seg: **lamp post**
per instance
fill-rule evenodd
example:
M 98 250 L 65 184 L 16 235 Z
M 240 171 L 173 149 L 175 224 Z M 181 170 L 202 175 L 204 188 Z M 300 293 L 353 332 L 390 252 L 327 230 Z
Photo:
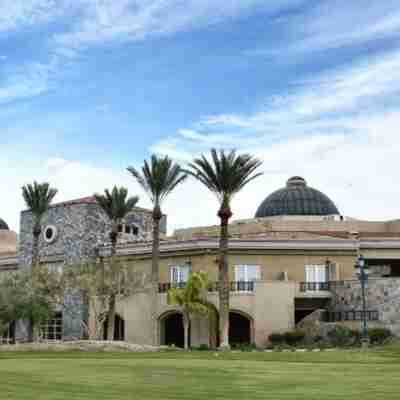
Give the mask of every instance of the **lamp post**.
M 367 325 L 366 304 L 366 297 L 365 290 L 367 286 L 368 278 L 368 267 L 366 264 L 365 260 L 361 254 L 357 260 L 355 267 L 357 276 L 360 281 L 361 285 L 362 299 L 362 337 L 361 339 L 362 347 L 368 347 L 369 343 L 368 329 Z

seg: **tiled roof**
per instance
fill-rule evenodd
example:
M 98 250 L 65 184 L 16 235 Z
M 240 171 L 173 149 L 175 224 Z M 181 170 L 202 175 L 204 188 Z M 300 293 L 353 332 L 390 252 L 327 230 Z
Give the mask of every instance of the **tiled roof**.
M 93 196 L 87 196 L 89 197 L 85 197 L 77 199 L 67 201 L 58 203 L 52 204 L 52 207 L 59 206 L 79 205 L 80 204 L 96 204 L 97 202 L 95 197 Z

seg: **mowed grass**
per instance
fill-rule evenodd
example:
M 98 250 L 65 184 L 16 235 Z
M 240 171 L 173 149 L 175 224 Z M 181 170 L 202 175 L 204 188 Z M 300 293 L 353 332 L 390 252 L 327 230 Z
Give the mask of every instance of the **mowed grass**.
M 316 353 L 234 353 L 196 352 L 134 353 L 87 353 L 79 352 L 57 353 L 0 353 L 0 399 L 65 400 L 82 399 L 86 400 L 151 399 L 222 399 L 325 400 L 336 399 L 340 400 L 353 399 L 371 400 L 382 399 L 400 399 L 400 348 L 396 346 L 364 352 L 354 350 Z

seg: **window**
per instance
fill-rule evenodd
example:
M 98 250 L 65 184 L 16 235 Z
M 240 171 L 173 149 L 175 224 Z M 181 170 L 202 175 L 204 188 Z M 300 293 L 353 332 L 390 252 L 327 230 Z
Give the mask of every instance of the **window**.
M 321 265 L 306 265 L 305 269 L 306 275 L 306 281 L 308 290 L 322 290 L 324 286 L 323 283 L 327 282 L 328 280 L 327 266 L 325 264 Z
M 133 225 L 132 226 L 132 234 L 136 236 L 138 236 L 139 232 L 139 228 L 137 226 Z
M 62 312 L 56 312 L 53 319 L 48 320 L 40 325 L 40 335 L 42 340 L 62 340 L 63 332 L 63 327 Z
M 188 264 L 184 264 L 182 265 L 174 265 L 170 267 L 170 281 L 173 285 L 177 286 L 182 285 L 188 281 L 191 269 L 191 266 Z
M 54 242 L 57 236 L 57 229 L 55 226 L 49 225 L 44 229 L 43 236 L 46 243 L 50 243 L 49 244 Z
M 261 279 L 260 268 L 260 266 L 256 265 L 236 265 L 235 268 L 235 281 L 240 282 L 252 282 L 257 281 Z
M 258 265 L 235 265 L 235 282 L 233 282 L 234 286 L 231 285 L 231 290 L 242 292 L 254 292 L 254 282 L 261 279 L 260 268 Z

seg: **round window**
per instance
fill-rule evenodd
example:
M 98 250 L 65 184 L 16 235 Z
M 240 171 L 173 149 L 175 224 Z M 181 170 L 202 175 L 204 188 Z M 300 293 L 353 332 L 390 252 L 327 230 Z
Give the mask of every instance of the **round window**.
M 56 227 L 52 226 L 47 226 L 44 230 L 44 239 L 47 243 L 51 243 L 55 241 L 57 235 L 57 231 Z

